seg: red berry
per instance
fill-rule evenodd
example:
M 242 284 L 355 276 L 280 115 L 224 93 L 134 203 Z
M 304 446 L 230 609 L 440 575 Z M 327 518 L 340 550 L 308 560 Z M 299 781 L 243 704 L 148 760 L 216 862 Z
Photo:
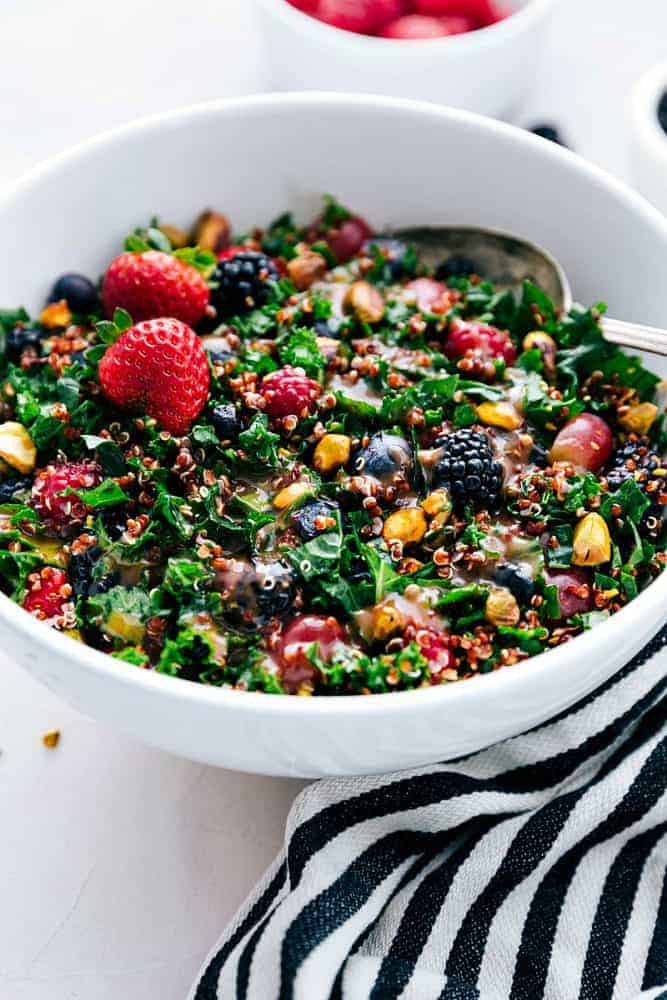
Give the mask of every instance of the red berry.
M 574 567 L 566 571 L 558 572 L 548 572 L 547 577 L 547 584 L 557 586 L 560 606 L 560 619 L 565 619 L 577 614 L 582 614 L 590 611 L 593 606 L 593 596 L 589 572 Z
M 458 320 L 449 332 L 445 345 L 445 354 L 451 359 L 457 359 L 466 355 L 468 351 L 479 351 L 486 359 L 503 359 L 509 366 L 516 361 L 516 350 L 509 334 L 494 327 L 472 322 L 465 322 Z
M 28 576 L 26 593 L 23 602 L 23 608 L 41 620 L 53 619 L 63 614 L 65 604 L 71 600 L 72 589 L 68 581 L 67 574 L 61 569 L 48 566 Z
M 470 18 L 458 15 L 444 16 L 440 20 L 447 28 L 450 35 L 464 34 L 478 29 L 477 23 Z
M 340 264 L 346 263 L 360 252 L 364 244 L 373 233 L 372 229 L 365 220 L 357 216 L 345 220 L 327 232 L 325 240 L 334 256 Z
M 479 27 L 492 23 L 497 14 L 493 0 L 415 0 L 415 9 L 420 14 L 436 17 L 446 17 L 451 16 L 466 17 Z
M 268 375 L 263 379 L 260 390 L 266 404 L 265 410 L 271 417 L 278 418 L 294 415 L 299 417 L 309 415 L 314 407 L 314 402 L 320 394 L 320 387 L 317 382 L 305 375 L 303 370 L 287 366 Z
M 450 293 L 446 285 L 431 278 L 418 278 L 411 281 L 406 285 L 406 289 L 414 294 L 418 310 L 426 312 L 446 312 L 451 303 Z
M 36 474 L 32 487 L 32 505 L 49 533 L 64 536 L 83 523 L 90 509 L 76 496 L 66 492 L 70 489 L 79 491 L 89 489 L 98 485 L 103 479 L 103 471 L 97 464 L 90 462 L 50 464 Z
M 320 20 L 339 29 L 356 33 L 367 34 L 372 34 L 379 25 L 376 13 L 374 0 L 320 0 L 314 15 Z
M 291 693 L 295 693 L 304 682 L 311 682 L 315 679 L 317 672 L 307 656 L 308 649 L 316 642 L 319 656 L 324 662 L 329 662 L 335 650 L 336 645 L 346 641 L 345 629 L 332 617 L 313 615 L 303 615 L 296 618 L 285 628 L 278 650 L 281 679 L 286 689 Z
M 209 288 L 202 274 L 194 267 L 167 253 L 152 250 L 141 253 L 125 253 L 113 260 L 103 278 L 102 295 L 106 315 L 112 317 L 115 309 L 119 307 L 129 312 L 135 322 L 166 316 L 174 317 L 190 325 L 196 324 L 203 316 L 210 299 Z
M 450 647 L 448 634 L 429 629 L 424 629 L 417 632 L 416 639 L 420 647 L 422 654 L 429 662 L 433 683 L 440 683 L 443 671 L 457 668 L 454 652 Z
M 383 38 L 403 40 L 422 40 L 446 37 L 452 34 L 443 20 L 418 14 L 404 15 L 384 26 L 381 33 Z
M 198 337 L 190 327 L 174 318 L 163 318 L 138 323 L 124 333 L 106 352 L 99 365 L 100 384 L 107 399 L 121 410 L 142 410 L 159 422 L 165 429 L 178 436 L 185 434 L 206 403 L 210 382 L 208 356 Z
M 613 445 L 612 432 L 604 420 L 594 414 L 584 413 L 571 419 L 561 430 L 556 437 L 549 456 L 551 462 L 566 462 L 592 472 L 598 472 L 609 461 Z

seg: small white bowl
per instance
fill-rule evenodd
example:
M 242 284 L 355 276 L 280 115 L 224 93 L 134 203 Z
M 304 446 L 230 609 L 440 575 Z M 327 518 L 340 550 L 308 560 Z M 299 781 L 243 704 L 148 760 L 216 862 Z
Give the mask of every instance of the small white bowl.
M 39 310 L 54 278 L 69 269 L 101 274 L 129 231 L 154 216 L 185 226 L 206 205 L 228 212 L 238 232 L 267 221 L 291 207 L 305 220 L 317 210 L 322 192 L 333 192 L 378 228 L 458 222 L 515 232 L 548 247 L 565 267 L 579 301 L 607 299 L 611 314 L 656 325 L 663 319 L 662 291 L 667 285 L 667 221 L 643 199 L 592 165 L 555 145 L 502 123 L 429 104 L 353 95 L 296 94 L 217 102 L 143 120 L 91 140 L 31 173 L 0 199 L 0 228 L 3 250 L 0 272 L 0 305 Z M 4 650 L 82 712 L 114 725 L 144 741 L 188 758 L 251 772 L 308 776 L 386 772 L 459 756 L 524 731 L 552 717 L 610 677 L 665 623 L 667 572 L 613 619 L 567 644 L 522 663 L 463 683 L 388 695 L 305 698 L 235 692 L 175 679 L 121 662 L 55 632 L 0 594 L 0 641 Z
M 659 123 L 658 108 L 661 97 L 667 90 L 667 62 L 663 62 L 646 73 L 635 86 L 628 101 L 628 115 L 630 131 L 630 146 L 629 150 L 633 179 L 640 192 L 667 215 L 667 135 Z
M 368 92 L 431 101 L 499 117 L 511 116 L 536 75 L 541 46 L 554 0 L 515 0 L 516 13 L 489 28 L 440 39 L 407 41 L 370 37 L 334 28 L 294 8 L 285 0 L 257 0 L 265 44 L 265 59 L 271 88 L 278 90 L 315 90 Z

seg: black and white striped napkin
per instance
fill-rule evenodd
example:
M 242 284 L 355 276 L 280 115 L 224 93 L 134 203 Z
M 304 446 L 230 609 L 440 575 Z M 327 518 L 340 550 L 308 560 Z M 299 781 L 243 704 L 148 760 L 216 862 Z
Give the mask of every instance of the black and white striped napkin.
M 295 802 L 287 825 L 285 848 L 212 951 L 189 1000 L 576 1000 L 629 1000 L 667 997 L 667 626 L 651 644 L 598 692 L 557 719 L 533 731 L 456 762 L 381 777 L 321 781 L 308 787 Z

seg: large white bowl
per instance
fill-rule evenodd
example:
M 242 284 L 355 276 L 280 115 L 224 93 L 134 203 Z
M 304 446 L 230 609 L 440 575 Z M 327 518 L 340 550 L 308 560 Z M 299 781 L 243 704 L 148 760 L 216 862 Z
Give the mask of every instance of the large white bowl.
M 542 44 L 546 36 L 554 0 L 511 0 L 516 12 L 508 18 L 488 28 L 460 35 L 428 40 L 407 41 L 370 37 L 334 28 L 301 12 L 284 0 L 254 0 L 258 5 L 264 43 L 268 81 L 272 89 L 287 90 L 314 89 L 379 93 L 397 97 L 427 100 L 495 116 L 510 117 L 537 74 Z M 348 141 L 353 156 L 353 138 L 350 134 Z
M 662 291 L 667 285 L 667 221 L 640 198 L 591 165 L 552 144 L 496 122 L 434 106 L 378 98 L 312 94 L 262 97 L 215 103 L 141 121 L 84 144 L 25 177 L 0 203 L 3 258 L 0 270 L 0 303 L 39 308 L 54 276 L 71 268 L 94 274 L 102 270 L 127 232 L 156 213 L 173 223 L 186 223 L 208 204 L 229 212 L 239 229 L 267 221 L 287 207 L 312 209 L 321 192 L 334 192 L 378 226 L 458 222 L 511 231 L 535 239 L 559 256 L 572 278 L 576 295 L 588 302 L 606 298 L 615 315 L 654 324 L 666 323 Z M 302 776 L 383 772 L 461 755 L 520 732 L 553 716 L 611 676 L 666 621 L 667 573 L 611 621 L 567 645 L 513 667 L 457 685 L 384 696 L 305 699 L 223 691 L 143 671 L 73 642 L 44 626 L 3 596 L 0 602 L 0 635 L 3 646 L 40 680 L 85 713 L 114 724 L 145 741 L 190 758 L 247 771 Z

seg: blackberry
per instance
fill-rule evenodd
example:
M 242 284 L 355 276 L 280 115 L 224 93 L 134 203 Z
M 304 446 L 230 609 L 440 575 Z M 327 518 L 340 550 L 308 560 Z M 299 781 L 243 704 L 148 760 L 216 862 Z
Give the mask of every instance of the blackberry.
M 0 503 L 9 503 L 14 502 L 17 494 L 22 493 L 29 494 L 32 487 L 32 477 L 13 477 L 0 482 Z
M 485 433 L 464 428 L 435 440 L 436 447 L 442 448 L 442 454 L 434 469 L 434 484 L 448 490 L 453 503 L 459 510 L 467 505 L 479 508 L 496 506 L 500 493 L 503 479 L 503 467 L 495 457 L 488 437 Z
M 615 492 L 629 479 L 634 479 L 643 490 L 651 503 L 643 514 L 639 529 L 641 535 L 650 539 L 657 539 L 661 534 L 665 520 L 665 506 L 655 500 L 655 496 L 663 490 L 664 478 L 652 475 L 656 470 L 661 468 L 663 464 L 655 453 L 648 438 L 632 435 L 627 442 L 614 453 L 611 460 L 611 468 L 606 475 L 610 492 Z
M 434 274 L 435 280 L 447 282 L 450 278 L 466 278 L 473 274 L 479 273 L 479 269 L 475 262 L 471 259 L 462 255 L 453 255 L 448 258 L 437 267 Z
M 234 257 L 220 261 L 214 273 L 213 280 L 217 286 L 212 292 L 212 302 L 220 314 L 231 315 L 245 313 L 268 302 L 270 281 L 278 281 L 280 276 L 275 266 L 269 257 L 262 253 L 249 250 L 237 253 Z
M 82 553 L 72 556 L 68 566 L 68 575 L 75 597 L 86 597 L 104 593 L 119 583 L 120 578 L 118 573 L 110 573 L 97 578 L 94 572 L 102 553 L 100 547 L 93 545 Z

